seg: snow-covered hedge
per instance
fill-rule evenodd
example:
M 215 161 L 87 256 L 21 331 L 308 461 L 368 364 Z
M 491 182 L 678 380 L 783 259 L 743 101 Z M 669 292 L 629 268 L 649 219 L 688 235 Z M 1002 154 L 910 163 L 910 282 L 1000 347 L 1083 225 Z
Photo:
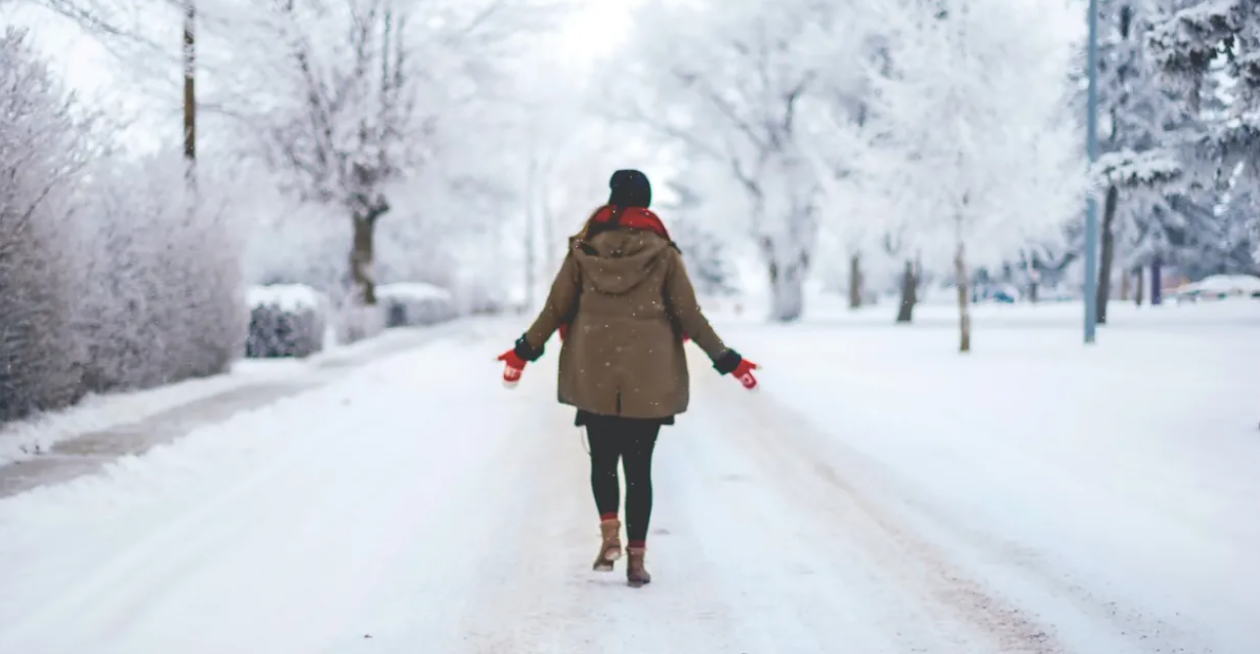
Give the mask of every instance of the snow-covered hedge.
M 76 138 L 89 128 L 74 117 L 67 101 L 43 64 L 34 59 L 22 33 L 10 28 L 0 35 L 0 276 L 0 420 L 14 419 L 37 409 L 58 407 L 76 401 L 81 395 L 77 365 L 81 359 L 74 336 L 74 297 L 68 290 L 73 260 L 72 248 L 58 234 L 64 230 L 69 205 L 64 198 L 74 180 L 72 170 L 87 154 Z
M 202 174 L 201 197 L 195 209 L 189 206 L 179 153 L 138 160 L 107 154 L 109 144 L 86 109 L 76 104 L 28 47 L 24 33 L 10 28 L 0 36 L 0 231 L 0 421 L 70 404 L 87 392 L 143 387 L 222 372 L 239 353 L 244 339 L 245 313 L 241 300 L 240 253 L 211 173 Z
M 267 286 L 252 287 L 249 292 L 250 319 L 248 337 L 246 341 L 246 356 L 253 358 L 305 357 L 323 350 L 328 303 L 326 298 L 312 287 L 299 284 L 278 284 Z
M 82 313 L 89 354 L 84 383 L 93 391 L 146 387 L 224 372 L 239 355 L 245 336 L 245 312 L 242 305 L 241 251 L 222 211 L 210 198 L 214 184 L 209 174 L 202 174 L 203 199 L 196 210 L 190 210 L 179 152 L 171 152 L 124 166 L 108 161 L 92 169 L 90 183 L 84 185 L 80 253 L 85 274 Z
M 453 319 L 458 315 L 451 292 L 436 286 L 419 282 L 405 283 L 386 284 L 377 287 L 376 292 L 378 303 L 384 308 L 387 327 L 397 327 L 435 324 Z

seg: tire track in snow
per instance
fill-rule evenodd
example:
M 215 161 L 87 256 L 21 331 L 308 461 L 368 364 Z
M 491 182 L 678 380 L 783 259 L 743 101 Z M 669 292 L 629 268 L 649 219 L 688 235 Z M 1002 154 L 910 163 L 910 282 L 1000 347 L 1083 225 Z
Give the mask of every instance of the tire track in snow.
M 484 458 L 476 441 L 438 430 L 415 431 L 436 413 L 459 417 L 473 407 L 466 389 L 420 378 L 393 382 L 416 365 L 410 356 L 353 374 L 358 384 L 338 385 L 241 418 L 139 460 L 119 478 L 83 480 L 67 487 L 44 489 L 12 502 L 59 509 L 64 516 L 47 535 L 61 538 L 90 526 L 98 530 L 79 543 L 54 542 L 56 555 L 49 557 L 35 549 L 20 551 L 36 567 L 54 565 L 66 554 L 81 560 L 81 549 L 103 543 L 100 557 L 80 566 L 88 575 L 54 579 L 59 586 L 43 603 L 17 613 L 0 632 L 0 651 L 30 654 L 93 652 L 309 651 L 347 628 L 353 606 L 380 584 L 389 584 L 390 564 L 407 565 L 413 553 L 433 551 L 421 528 L 434 526 L 428 515 L 467 507 L 442 501 L 442 492 L 466 502 L 482 497 L 470 481 L 499 471 L 479 467 Z M 97 487 L 108 494 L 128 490 L 120 509 L 122 534 L 108 534 L 82 511 L 95 503 L 84 493 Z M 229 457 L 227 470 L 216 459 L 207 478 L 187 483 L 179 473 L 191 456 Z M 494 427 L 496 415 L 482 412 L 461 417 L 472 433 Z M 428 393 L 419 408 L 409 398 Z M 174 492 L 170 500 L 146 496 Z M 438 545 L 465 544 L 457 537 Z
M 679 420 L 678 453 L 666 459 L 664 482 L 684 510 L 678 531 L 716 578 L 714 593 L 731 603 L 739 648 L 724 651 L 790 654 L 811 654 L 838 650 L 875 654 L 924 651 L 925 644 L 940 640 L 925 637 L 921 628 L 907 628 L 907 615 L 896 604 L 895 594 L 879 578 L 880 570 L 867 564 L 859 551 L 818 526 L 821 515 L 812 504 L 786 503 L 773 487 L 780 481 L 760 460 L 760 453 L 741 447 L 726 422 L 713 419 L 711 414 L 724 409 L 704 404 Z
M 59 595 L 50 603 L 37 607 L 0 635 L 0 651 L 43 652 L 75 652 L 107 645 L 100 643 L 76 643 L 77 635 L 95 633 L 97 629 L 115 633 L 122 628 L 120 624 L 164 589 L 179 582 L 181 572 L 186 572 L 227 542 L 247 526 L 226 520 L 236 509 L 238 503 L 274 478 L 282 476 L 305 461 L 304 457 L 276 456 L 264 459 L 263 464 L 204 502 L 140 538 L 120 551 L 110 553 L 87 576 L 78 578 L 74 586 Z M 60 629 L 68 616 L 77 616 L 80 621 L 75 630 Z M 155 585 L 143 584 L 144 579 L 158 580 Z
M 1032 654 L 1058 654 L 1066 651 L 1055 635 L 1055 630 L 997 593 L 948 559 L 935 545 L 894 521 L 891 514 L 846 480 L 825 459 L 828 449 L 818 447 L 819 438 L 811 424 L 761 396 L 752 401 L 735 399 L 733 393 L 743 389 L 717 387 L 719 383 L 730 384 L 729 380 L 711 379 L 706 382 L 715 395 L 727 398 L 722 404 L 731 414 L 717 417 L 725 424 L 724 431 L 740 441 L 771 473 L 776 489 L 798 505 L 811 507 L 820 517 L 829 518 L 830 538 L 860 546 L 866 559 L 879 568 L 885 579 L 894 580 L 911 597 L 922 601 L 911 610 L 931 620 L 939 637 L 963 640 L 970 652 L 986 643 L 993 652 Z M 945 614 L 970 628 L 952 633 L 945 625 Z
M 1007 541 L 948 517 L 948 507 L 933 506 L 930 498 L 916 496 L 912 484 L 905 484 L 887 465 L 845 445 L 838 436 L 823 433 L 812 421 L 776 400 L 765 396 L 757 398 L 759 420 L 770 414 L 772 423 L 784 425 L 783 433 L 789 436 L 782 442 L 796 450 L 799 457 L 815 459 L 814 474 L 846 493 L 869 514 L 884 523 L 887 530 L 909 536 L 920 550 L 933 553 L 932 558 L 955 568 L 943 541 L 959 544 L 971 554 L 979 554 L 989 561 L 1000 561 L 1003 586 L 1018 588 L 1020 597 L 1036 597 L 1038 607 L 1053 607 L 1057 618 L 1063 619 L 1066 628 L 1075 629 L 1073 642 L 1089 643 L 1088 648 L 1104 648 L 1100 641 L 1105 639 L 1107 651 L 1209 653 L 1216 650 L 1204 645 L 1204 638 L 1110 595 L 1076 576 L 1054 567 L 1053 561 L 1031 547 Z M 913 521 L 902 511 L 895 521 L 887 505 L 888 498 L 913 511 Z M 1069 651 L 1064 632 L 1056 640 L 1061 651 Z M 965 423 L 967 416 L 960 414 L 953 416 Z M 1018 608 L 1013 601 L 1005 601 L 1008 606 Z M 876 492 L 884 501 L 875 500 Z

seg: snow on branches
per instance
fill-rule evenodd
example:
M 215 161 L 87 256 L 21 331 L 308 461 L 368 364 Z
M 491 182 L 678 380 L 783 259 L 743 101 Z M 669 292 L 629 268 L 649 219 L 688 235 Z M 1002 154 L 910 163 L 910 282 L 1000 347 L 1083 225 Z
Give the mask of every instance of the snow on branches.
M 65 91 L 27 44 L 25 34 L 11 29 L 0 36 L 0 178 L 0 194 L 0 422 L 73 402 L 84 393 L 147 386 L 222 372 L 239 356 L 244 336 L 244 309 L 241 295 L 239 248 L 221 206 L 215 206 L 219 187 L 208 174 L 203 180 L 203 208 L 190 212 L 179 153 L 138 162 L 108 151 L 110 139 L 93 115 Z
M 803 311 L 803 291 L 818 233 L 818 185 L 811 164 L 801 149 L 798 110 L 803 100 L 835 69 L 837 49 L 848 42 L 836 37 L 844 23 L 839 7 L 803 0 L 792 0 L 771 5 L 744 0 L 696 7 L 651 3 L 641 8 L 632 70 L 608 70 L 607 113 L 616 118 L 648 127 L 663 141 L 685 146 L 694 157 L 722 167 L 745 196 L 749 227 L 767 270 L 772 294 L 772 318 L 785 321 L 797 319 Z M 629 71 L 636 82 L 630 86 L 622 83 Z
M 0 34 L 0 177 L 5 181 L 0 186 L 0 421 L 16 418 L 37 409 L 56 407 L 75 401 L 82 394 L 74 366 L 80 357 L 73 346 L 74 296 L 71 290 L 73 254 L 58 234 L 66 228 L 67 192 L 89 156 L 82 143 L 92 127 L 75 116 L 75 103 L 31 50 L 25 32 L 10 28 Z
M 1182 164 L 1178 158 L 1166 150 L 1138 153 L 1126 149 L 1101 155 L 1095 164 L 1096 175 L 1106 180 L 1109 185 L 1114 185 L 1129 189 L 1149 189 L 1162 190 L 1165 186 L 1182 178 L 1184 174 Z
M 1196 137 L 1187 139 L 1193 157 L 1208 165 L 1208 177 L 1218 186 L 1228 187 L 1232 198 L 1250 197 L 1260 189 L 1260 15 L 1255 0 L 1197 0 L 1172 13 L 1152 28 L 1149 39 L 1158 63 L 1169 79 L 1190 90 L 1186 101 L 1191 111 L 1202 118 L 1204 125 Z M 1260 215 L 1250 217 L 1250 232 L 1260 234 Z M 1253 260 L 1260 261 L 1260 240 L 1253 240 Z M 1215 106 L 1207 106 L 1208 91 Z
M 1058 2 L 1011 3 L 1006 0 L 969 0 L 944 13 L 915 0 L 886 2 L 881 8 L 888 31 L 887 50 L 889 65 L 872 72 L 873 102 L 864 130 L 865 144 L 858 157 L 852 182 L 860 192 L 883 198 L 891 231 L 911 240 L 930 265 L 952 264 L 959 296 L 962 351 L 970 349 L 968 279 L 972 267 L 1000 264 L 1037 241 L 1055 235 L 1078 213 L 1085 182 L 1078 127 L 1068 114 L 1069 80 L 1075 56 L 1072 41 L 1051 28 L 1069 22 L 1071 9 Z
M 1175 13 L 1152 28 L 1149 39 L 1157 54 L 1156 61 L 1171 75 L 1195 79 L 1202 74 L 1222 55 L 1229 59 L 1233 75 L 1247 88 L 1255 92 L 1260 90 L 1260 28 L 1254 0 L 1206 0 L 1198 2 Z
M 529 12 L 547 4 L 542 0 L 511 4 L 496 1 L 332 0 L 317 3 L 274 0 L 262 3 L 243 3 L 231 24 L 233 32 L 219 35 L 232 47 L 236 62 L 249 62 L 231 82 L 234 93 L 226 94 L 247 134 L 255 138 L 266 160 L 298 199 L 331 208 L 350 219 L 353 232 L 349 261 L 350 278 L 361 303 L 375 305 L 376 222 L 396 210 L 397 200 L 436 159 L 442 139 L 440 129 L 479 97 L 491 95 L 503 80 L 499 67 L 534 19 Z

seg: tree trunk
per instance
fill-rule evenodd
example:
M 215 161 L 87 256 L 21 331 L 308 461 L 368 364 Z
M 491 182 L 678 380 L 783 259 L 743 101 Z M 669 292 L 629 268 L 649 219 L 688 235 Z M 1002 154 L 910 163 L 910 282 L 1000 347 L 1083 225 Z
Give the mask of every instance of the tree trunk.
M 849 274 L 849 309 L 859 309 L 862 303 L 862 289 L 863 283 L 860 262 L 860 255 L 856 254 L 851 255 Z
M 1162 305 L 1162 262 L 1160 256 L 1156 255 L 1151 266 L 1151 287 L 1150 291 L 1151 299 L 1151 306 Z
M 1030 303 L 1035 304 L 1039 301 L 1039 293 L 1041 265 L 1039 257 L 1035 254 L 1031 257 L 1030 264 L 1030 269 L 1029 277 L 1030 281 L 1029 286 L 1029 299 Z
M 1134 272 L 1136 279 L 1136 291 L 1135 295 L 1136 305 L 1140 307 L 1143 305 L 1145 292 L 1145 281 L 1144 268 L 1139 266 Z
M 1118 203 L 1118 188 L 1114 184 L 1108 189 L 1105 201 L 1104 214 L 1101 229 L 1101 246 L 1098 284 L 1096 294 L 1096 312 L 1098 324 L 1106 324 L 1108 300 L 1110 295 L 1111 273 L 1114 256 L 1114 242 L 1113 225 Z
M 965 256 L 965 247 L 963 241 L 958 241 L 954 261 L 960 324 L 960 353 L 966 353 L 970 352 L 971 336 L 971 327 L 969 309 L 968 277 Z
M 897 323 L 908 323 L 912 322 L 914 308 L 917 303 L 917 276 L 914 261 L 906 260 L 903 275 L 899 309 L 896 320 Z
M 786 247 L 767 236 L 762 238 L 760 243 L 767 265 L 772 296 L 771 319 L 780 322 L 788 323 L 798 320 L 803 313 L 804 301 L 804 284 L 809 265 L 809 257 L 807 252 L 798 246 L 790 245 Z
M 355 215 L 353 219 L 353 240 L 350 258 L 350 267 L 352 280 L 356 287 L 359 301 L 366 306 L 376 305 L 375 282 L 373 271 L 374 253 L 374 237 L 375 217 Z
M 1131 288 L 1131 272 L 1127 270 L 1122 272 L 1120 282 L 1121 282 L 1120 289 L 1120 301 L 1124 302 L 1128 301 Z
M 772 304 L 771 315 L 772 319 L 781 322 L 792 322 L 800 318 L 803 312 L 804 294 L 804 266 L 799 262 L 790 262 L 785 265 L 772 262 L 769 266 L 769 272 L 772 296 Z
M 185 20 L 183 30 L 184 51 L 183 56 L 184 75 L 183 98 L 184 156 L 186 165 L 185 173 L 187 183 L 190 189 L 195 188 L 196 132 L 196 105 L 195 82 L 196 63 L 195 54 L 195 26 L 196 12 L 194 0 L 185 0 Z

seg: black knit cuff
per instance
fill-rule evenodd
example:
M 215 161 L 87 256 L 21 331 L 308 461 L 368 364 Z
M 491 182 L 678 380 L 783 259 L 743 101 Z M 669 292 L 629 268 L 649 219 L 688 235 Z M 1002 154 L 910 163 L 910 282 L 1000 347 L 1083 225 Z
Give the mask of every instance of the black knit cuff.
M 714 361 L 714 367 L 720 374 L 725 375 L 734 371 L 742 361 L 742 356 L 733 349 L 729 349 Z
M 514 349 L 515 355 L 524 361 L 533 362 L 540 358 L 544 352 L 544 347 L 540 347 L 535 351 L 528 342 L 526 336 L 522 335 L 515 343 Z

